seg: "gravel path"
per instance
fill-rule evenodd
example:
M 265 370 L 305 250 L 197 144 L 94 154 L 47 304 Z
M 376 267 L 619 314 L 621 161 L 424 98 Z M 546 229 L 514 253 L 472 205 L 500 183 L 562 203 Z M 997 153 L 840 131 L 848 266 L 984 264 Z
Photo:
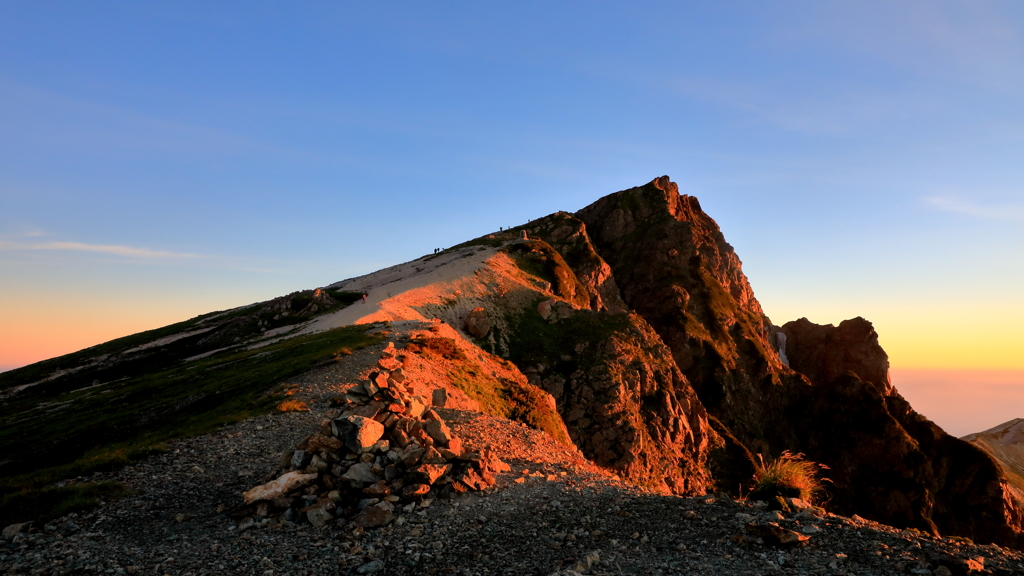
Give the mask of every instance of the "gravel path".
M 520 424 L 465 411 L 439 411 L 470 448 L 488 447 L 512 467 L 492 489 L 447 500 L 426 501 L 385 528 L 365 532 L 347 529 L 343 520 L 318 530 L 307 524 L 263 522 L 245 528 L 227 513 L 241 502 L 241 492 L 269 478 L 280 454 L 317 428 L 330 400 L 342 385 L 354 382 L 376 361 L 383 344 L 356 352 L 339 363 L 295 378 L 296 398 L 310 403 L 312 412 L 265 414 L 211 434 L 172 443 L 168 452 L 99 479 L 117 480 L 130 486 L 135 493 L 85 514 L 66 516 L 37 531 L 0 542 L 0 574 L 257 574 L 261 575 L 376 574 L 548 575 L 571 570 L 597 575 L 692 574 L 1024 574 L 1024 558 L 1019 552 L 908 533 L 861 520 L 830 515 L 780 514 L 728 499 L 671 497 L 647 493 L 629 486 L 583 459 L 579 452 Z M 743 534 L 750 522 L 775 524 L 811 536 L 804 545 L 787 549 L 761 545 Z M 399 347 L 402 334 L 392 334 Z

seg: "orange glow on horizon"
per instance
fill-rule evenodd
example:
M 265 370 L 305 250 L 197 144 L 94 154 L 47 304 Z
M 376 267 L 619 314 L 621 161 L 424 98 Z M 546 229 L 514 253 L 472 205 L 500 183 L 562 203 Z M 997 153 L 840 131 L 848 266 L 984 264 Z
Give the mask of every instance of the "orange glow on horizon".
M 937 423 L 949 433 L 959 437 L 970 433 L 979 432 L 1016 418 L 1024 417 L 1024 370 L 944 369 L 903 369 L 895 368 L 890 371 L 891 381 L 896 388 L 911 404 L 915 410 Z
M 136 301 L 111 303 L 81 302 L 70 299 L 43 302 L 24 299 L 29 302 L 17 308 L 7 303 L 0 303 L 0 369 L 8 370 L 74 352 L 118 338 L 161 327 L 188 319 L 198 315 L 185 307 L 171 304 L 157 309 L 148 302 Z M 20 300 L 15 297 L 7 302 Z

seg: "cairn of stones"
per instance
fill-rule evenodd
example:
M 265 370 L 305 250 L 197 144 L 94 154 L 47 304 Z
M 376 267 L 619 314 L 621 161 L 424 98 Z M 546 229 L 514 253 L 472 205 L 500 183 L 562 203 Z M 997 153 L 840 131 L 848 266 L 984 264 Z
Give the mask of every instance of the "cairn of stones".
M 253 520 L 272 517 L 293 522 L 308 522 L 318 528 L 332 522 L 364 529 L 376 528 L 389 524 L 400 511 L 411 512 L 436 497 L 485 489 L 495 483 L 495 473 L 509 470 L 508 466 L 487 451 L 465 451 L 459 438 L 453 434 L 434 408 L 444 406 L 447 397 L 443 388 L 435 390 L 430 401 L 407 390 L 408 383 L 393 343 L 389 343 L 378 362 L 378 370 L 370 374 L 367 380 L 352 387 L 333 403 L 341 407 L 322 422 L 322 430 L 305 438 L 295 449 L 282 455 L 275 480 L 253 488 L 243 494 L 245 505 Z

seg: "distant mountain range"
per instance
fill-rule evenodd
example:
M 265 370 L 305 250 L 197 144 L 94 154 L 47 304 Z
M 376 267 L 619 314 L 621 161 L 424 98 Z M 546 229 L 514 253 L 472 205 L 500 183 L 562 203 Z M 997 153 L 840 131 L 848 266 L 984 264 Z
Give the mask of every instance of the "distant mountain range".
M 827 508 L 885 523 L 1021 548 L 1023 514 L 1015 496 L 1022 487 L 1024 419 L 958 440 L 915 411 L 890 383 L 888 359 L 870 322 L 860 317 L 824 327 L 802 319 L 777 327 L 763 312 L 731 246 L 694 196 L 681 195 L 667 176 L 605 197 L 575 213 L 560 212 L 365 276 L 196 319 L 0 374 L 2 474 L 75 465 L 113 446 L 144 447 L 145 441 L 195 432 L 271 402 L 264 393 L 276 383 L 366 342 L 369 323 L 440 320 L 456 329 L 453 336 L 502 359 L 518 376 L 498 380 L 455 369 L 450 382 L 481 410 L 529 424 L 577 446 L 588 459 L 631 482 L 672 494 L 748 493 L 758 454 L 767 460 L 788 451 L 828 466 Z

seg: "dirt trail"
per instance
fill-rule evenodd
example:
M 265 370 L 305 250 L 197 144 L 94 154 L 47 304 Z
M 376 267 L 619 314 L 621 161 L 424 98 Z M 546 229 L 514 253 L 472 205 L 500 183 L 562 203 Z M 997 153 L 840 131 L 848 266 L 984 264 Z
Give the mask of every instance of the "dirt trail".
M 347 325 L 386 321 L 417 320 L 430 320 L 419 311 L 425 304 L 441 304 L 445 298 L 450 298 L 458 292 L 471 292 L 477 272 L 487 266 L 487 260 L 497 253 L 496 247 L 475 246 L 424 257 L 363 276 L 343 281 L 329 286 L 347 291 L 360 292 L 367 294 L 366 302 L 357 302 L 336 312 L 319 317 L 304 328 L 303 334 Z

